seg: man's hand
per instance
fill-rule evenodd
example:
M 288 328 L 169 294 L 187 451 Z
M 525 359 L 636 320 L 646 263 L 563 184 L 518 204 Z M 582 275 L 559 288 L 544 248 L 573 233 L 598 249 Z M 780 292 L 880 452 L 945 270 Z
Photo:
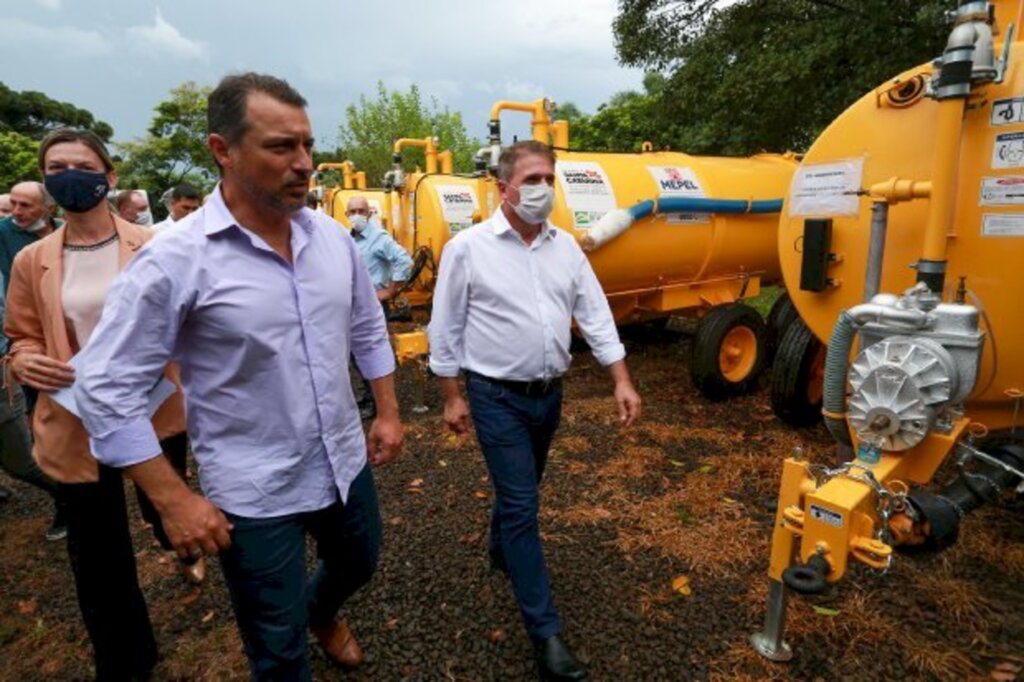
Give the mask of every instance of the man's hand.
M 21 352 L 14 355 L 12 361 L 12 369 L 19 381 L 24 384 L 41 391 L 51 392 L 66 388 L 73 384 L 75 375 L 74 367 L 39 353 Z
M 607 368 L 614 382 L 614 396 L 618 407 L 620 423 L 624 428 L 628 428 L 641 417 L 641 398 L 633 386 L 629 372 L 623 359 L 612 364 Z
M 641 417 L 641 398 L 634 388 L 631 382 L 626 381 L 616 384 L 614 392 L 615 399 L 618 406 L 620 422 L 624 428 L 628 428 Z
M 204 497 L 187 490 L 157 506 L 160 514 L 164 530 L 168 538 L 181 558 L 198 558 L 204 554 L 213 555 L 231 546 L 230 532 L 233 528 L 221 510 Z
M 393 460 L 401 450 L 404 438 L 404 429 L 397 415 L 391 416 L 378 416 L 371 425 L 367 439 L 369 463 L 374 467 L 386 464 Z
M 467 401 L 460 394 L 446 399 L 444 404 L 443 417 L 448 428 L 456 434 L 461 435 L 468 433 L 470 426 L 470 412 Z

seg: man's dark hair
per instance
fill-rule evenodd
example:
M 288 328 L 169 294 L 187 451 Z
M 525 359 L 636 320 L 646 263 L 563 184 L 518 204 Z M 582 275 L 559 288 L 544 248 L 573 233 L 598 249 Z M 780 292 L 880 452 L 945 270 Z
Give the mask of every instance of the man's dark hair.
M 269 75 L 248 72 L 225 76 L 208 97 L 208 133 L 221 135 L 229 144 L 238 143 L 250 126 L 245 116 L 248 94 L 255 92 L 263 93 L 283 103 L 302 108 L 306 107 L 307 101 L 285 81 Z
M 542 142 L 534 140 L 523 140 L 515 143 L 505 148 L 500 155 L 498 165 L 498 179 L 504 182 L 508 182 L 514 174 L 516 164 L 522 156 L 535 155 L 545 157 L 554 165 L 556 161 L 555 152 L 550 146 Z
M 176 201 L 182 199 L 193 199 L 202 201 L 202 194 L 198 189 L 192 185 L 187 183 L 181 183 L 173 188 L 171 194 L 171 201 Z

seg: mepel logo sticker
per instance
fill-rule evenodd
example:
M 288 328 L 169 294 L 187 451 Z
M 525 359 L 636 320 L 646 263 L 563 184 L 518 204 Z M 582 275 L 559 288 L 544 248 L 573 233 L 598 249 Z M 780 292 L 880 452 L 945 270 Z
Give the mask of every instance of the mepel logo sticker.
M 697 198 L 705 198 L 705 194 L 693 171 L 688 167 L 648 166 L 648 170 L 656 183 L 660 196 L 679 196 Z

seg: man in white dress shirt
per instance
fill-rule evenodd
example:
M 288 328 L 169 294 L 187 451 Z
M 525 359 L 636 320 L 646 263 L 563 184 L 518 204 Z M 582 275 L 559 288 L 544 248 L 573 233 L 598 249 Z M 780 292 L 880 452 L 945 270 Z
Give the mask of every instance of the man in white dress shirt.
M 189 183 L 182 183 L 172 188 L 167 204 L 169 213 L 167 218 L 153 226 L 153 230 L 158 233 L 167 229 L 197 210 L 202 204 L 202 193 Z
M 546 680 L 583 680 L 587 674 L 561 638 L 562 622 L 554 606 L 538 528 L 539 486 L 551 442 L 561 419 L 562 377 L 570 365 L 571 322 L 574 318 L 596 359 L 611 371 L 621 424 L 628 427 L 640 416 L 641 401 L 632 384 L 608 303 L 589 263 L 573 236 L 547 222 L 554 203 L 554 152 L 545 144 L 524 140 L 505 149 L 499 161 L 500 209 L 489 219 L 458 234 L 444 248 L 430 326 L 431 368 L 440 379 L 445 402 L 444 420 L 455 433 L 467 433 L 471 417 L 495 488 L 489 547 L 492 566 L 509 575 L 528 633 L 533 640 L 540 674 Z M 462 396 L 457 377 L 464 370 L 469 404 Z

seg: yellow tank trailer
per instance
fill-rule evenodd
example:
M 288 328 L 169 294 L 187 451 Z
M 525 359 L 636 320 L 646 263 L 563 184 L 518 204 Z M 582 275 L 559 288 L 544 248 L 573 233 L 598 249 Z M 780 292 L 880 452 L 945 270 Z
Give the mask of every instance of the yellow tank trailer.
M 347 230 L 351 227 L 345 213 L 348 202 L 351 198 L 357 196 L 366 198 L 370 207 L 376 214 L 385 230 L 392 232 L 390 210 L 390 198 L 386 190 L 375 188 L 367 188 L 366 174 L 362 171 L 356 171 L 353 162 L 346 161 L 339 163 L 319 163 L 311 183 L 312 189 L 317 194 L 326 213 L 340 222 Z M 335 187 L 324 187 L 320 183 L 323 173 L 328 170 L 339 170 L 342 174 L 342 185 Z
M 1024 412 L 1020 403 L 1024 384 L 1024 329 L 1021 299 L 1024 282 L 1024 73 L 1024 43 L 1014 39 L 1024 7 L 1020 0 L 960 3 L 946 48 L 937 62 L 906 71 L 856 102 L 819 137 L 795 175 L 780 224 L 778 245 L 784 278 L 799 313 L 818 340 L 828 343 L 822 399 L 826 424 L 850 460 L 831 468 L 812 465 L 797 454 L 784 462 L 769 571 L 770 585 L 765 629 L 753 637 L 754 648 L 769 659 L 786 660 L 793 654 L 782 638 L 787 594 L 812 594 L 841 579 L 853 560 L 883 572 L 892 566 L 894 549 L 940 550 L 956 540 L 960 520 L 974 509 L 1020 487 L 1024 479 Z M 924 487 L 951 456 L 957 475 L 938 490 Z

